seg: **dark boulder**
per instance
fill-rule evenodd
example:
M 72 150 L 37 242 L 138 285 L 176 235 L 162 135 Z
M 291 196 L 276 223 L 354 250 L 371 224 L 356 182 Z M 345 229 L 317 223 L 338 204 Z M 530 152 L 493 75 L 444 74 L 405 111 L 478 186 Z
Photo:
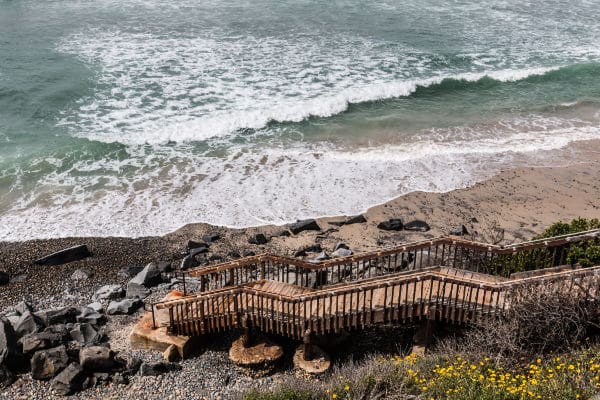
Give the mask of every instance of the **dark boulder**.
M 39 311 L 34 314 L 42 321 L 45 326 L 48 326 L 56 324 L 62 324 L 71 323 L 75 322 L 77 313 L 76 309 L 72 307 L 64 307 L 60 308 L 57 308 Z
M 315 263 L 330 259 L 330 256 L 325 252 L 321 252 L 320 254 L 308 261 L 311 262 Z
M 19 341 L 21 343 L 22 349 L 23 354 L 30 355 L 40 350 L 48 349 L 56 347 L 66 342 L 64 335 L 58 333 L 48 332 L 44 331 L 27 335 L 21 338 Z
M 426 232 L 430 230 L 430 226 L 424 221 L 420 220 L 416 220 L 409 222 L 404 225 L 404 229 L 410 231 Z
M 168 372 L 181 370 L 183 368 L 179 364 L 167 362 L 147 363 L 145 362 L 140 365 L 140 375 L 145 376 L 157 376 Z
M 322 246 L 318 243 L 316 244 L 304 247 L 296 251 L 294 254 L 295 257 L 303 257 L 307 255 L 307 253 L 312 252 L 321 252 L 323 251 Z
M 157 267 L 160 272 L 163 273 L 167 273 L 173 271 L 172 264 L 170 261 L 161 261 L 157 263 Z
M 82 348 L 79 354 L 79 364 L 86 370 L 92 372 L 110 371 L 114 365 L 114 353 L 109 348 L 102 346 L 93 346 Z
M 181 262 L 180 267 L 181 270 L 186 270 L 188 269 L 197 267 L 199 264 L 195 257 L 193 256 L 187 255 L 189 256 L 184 257 Z
M 335 251 L 339 249 L 348 249 L 349 251 L 349 246 L 342 242 L 339 242 L 335 245 L 334 250 Z
M 59 265 L 83 259 L 92 256 L 92 254 L 89 250 L 86 245 L 80 245 L 65 249 L 64 249 L 41 258 L 34 261 L 35 264 L 40 265 Z
M 1 271 L 0 272 L 0 286 L 5 285 L 7 285 L 10 281 L 10 277 L 7 272 Z
M 120 285 L 104 285 L 97 290 L 92 297 L 92 300 L 96 301 L 101 300 L 114 300 L 122 298 L 126 293 Z
M 92 302 L 85 307 L 88 308 L 99 313 L 103 313 L 104 312 L 104 308 L 101 302 Z
M 126 296 L 129 298 L 136 297 L 145 297 L 149 294 L 146 289 L 162 283 L 162 277 L 161 272 L 158 268 L 157 264 L 153 263 L 150 263 L 131 280 L 128 282 Z
M 245 250 L 244 252 L 243 250 L 242 256 L 245 257 L 249 257 L 257 255 L 255 253 L 255 252 L 249 250 Z
M 119 315 L 117 314 L 125 315 L 123 314 L 130 315 L 143 305 L 143 303 L 139 298 L 127 298 L 120 301 L 111 301 L 106 311 L 108 315 Z
M 241 258 L 241 254 L 236 251 L 231 251 L 226 255 L 230 258 L 233 259 L 237 259 Z
M 43 330 L 43 325 L 41 320 L 31 312 L 27 311 L 21 315 L 15 327 L 15 331 L 18 337 L 21 337 L 25 335 L 35 333 Z
M 258 245 L 262 245 L 268 243 L 269 239 L 262 233 L 258 233 L 248 238 L 248 243 Z
M 75 341 L 82 346 L 87 346 L 91 345 L 98 344 L 105 338 L 102 332 L 95 329 L 91 324 L 87 323 L 78 323 L 74 324 L 70 332 L 71 339 Z
M 0 364 L 0 389 L 5 389 L 9 387 L 16 379 L 16 378 L 12 372 L 5 366 Z
M 29 303 L 25 301 L 22 301 L 16 305 L 14 309 L 20 315 L 24 314 L 26 312 L 32 312 L 34 311 L 33 306 Z
M 194 248 L 189 251 L 189 256 L 192 257 L 196 257 L 197 255 L 204 254 L 208 253 L 209 249 L 208 247 L 196 247 L 198 248 Z
M 4 318 L 0 318 L 0 364 L 3 364 L 4 361 L 13 357 L 18 353 L 17 340 L 17 336 L 11 324 L 8 320 Z
M 54 377 L 68 365 L 68 355 L 65 346 L 60 346 L 55 348 L 37 351 L 33 356 L 31 360 L 31 373 L 33 378 L 39 380 L 46 380 Z
M 211 234 L 207 234 L 202 236 L 202 239 L 205 243 L 212 244 L 212 243 L 221 239 L 221 236 L 218 234 L 213 233 Z
M 459 225 L 461 226 L 457 227 L 449 232 L 450 235 L 461 236 L 470 234 L 469 233 L 465 225 Z
M 77 322 L 82 323 L 88 323 L 96 326 L 104 324 L 106 321 L 106 317 L 100 313 L 88 307 L 83 307 L 80 311 L 76 318 Z
M 209 243 L 190 240 L 189 240 L 187 244 L 186 249 L 189 251 L 196 248 L 207 248 L 210 246 Z
M 352 255 L 353 253 L 351 250 L 346 248 L 340 247 L 331 254 L 332 257 L 346 257 Z
M 321 229 L 320 227 L 314 219 L 306 219 L 308 220 L 304 220 L 298 221 L 290 225 L 290 231 L 295 235 L 301 232 L 310 230 L 315 231 L 320 231 Z
M 291 236 L 290 230 L 284 229 L 275 233 L 273 236 L 280 237 L 287 237 Z
M 395 231 L 399 231 L 403 229 L 403 224 L 401 220 L 399 219 L 389 219 L 378 224 L 377 227 L 378 228 L 382 230 Z
M 79 364 L 75 363 L 71 363 L 51 381 L 51 388 L 60 395 L 66 396 L 71 395 L 81 390 L 86 377 L 83 370 Z
M 140 266 L 128 266 L 122 268 L 118 271 L 117 275 L 119 278 L 128 279 L 133 277 L 143 270 L 144 267 Z
M 359 215 L 353 216 L 347 217 L 349 218 L 345 221 L 345 225 L 348 225 L 362 223 L 366 223 L 367 221 L 365 217 L 361 214 Z

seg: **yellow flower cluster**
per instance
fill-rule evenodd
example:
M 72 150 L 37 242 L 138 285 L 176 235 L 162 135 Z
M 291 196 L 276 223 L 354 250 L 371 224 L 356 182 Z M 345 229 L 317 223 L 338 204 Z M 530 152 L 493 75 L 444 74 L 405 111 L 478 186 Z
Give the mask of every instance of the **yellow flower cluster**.
M 561 357 L 554 357 L 546 361 L 539 358 L 532 362 L 510 371 L 496 365 L 488 358 L 469 362 L 461 357 L 432 366 L 425 363 L 420 363 L 416 356 L 393 357 L 389 360 L 402 367 L 408 384 L 417 392 L 431 399 L 471 399 L 475 398 L 520 400 L 527 399 L 571 399 L 586 398 L 600 388 L 600 363 L 594 356 L 575 359 L 565 359 Z

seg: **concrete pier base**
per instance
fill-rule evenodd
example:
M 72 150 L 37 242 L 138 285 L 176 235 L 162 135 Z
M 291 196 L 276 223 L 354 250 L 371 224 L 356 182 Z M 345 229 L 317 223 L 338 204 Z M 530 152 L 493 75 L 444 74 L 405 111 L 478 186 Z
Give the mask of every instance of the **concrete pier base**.
M 168 310 L 155 310 L 155 323 L 157 328 L 153 327 L 152 313 L 150 311 L 146 312 L 138 323 L 134 327 L 129 337 L 132 349 L 152 349 L 164 352 L 173 344 L 182 359 L 188 357 L 192 350 L 190 343 L 190 337 L 186 336 L 177 336 L 167 334 L 167 327 L 162 325 L 169 322 Z M 174 291 L 166 295 L 165 300 L 171 300 L 183 297 L 182 293 L 178 291 Z

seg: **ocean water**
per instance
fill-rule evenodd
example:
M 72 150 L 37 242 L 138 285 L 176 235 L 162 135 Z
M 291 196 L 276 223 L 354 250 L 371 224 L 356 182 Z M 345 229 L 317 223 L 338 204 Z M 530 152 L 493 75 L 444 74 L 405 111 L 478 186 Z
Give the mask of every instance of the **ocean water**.
M 0 240 L 93 235 L 139 236 L 163 234 L 191 222 L 204 222 L 235 227 L 288 222 L 303 217 L 356 213 L 388 199 L 414 190 L 445 191 L 471 184 L 511 165 L 539 165 L 553 161 L 546 155 L 573 142 L 600 137 L 600 1 L 482 1 L 416 0 L 397 1 L 221 0 L 160 2 L 156 0 L 0 0 Z

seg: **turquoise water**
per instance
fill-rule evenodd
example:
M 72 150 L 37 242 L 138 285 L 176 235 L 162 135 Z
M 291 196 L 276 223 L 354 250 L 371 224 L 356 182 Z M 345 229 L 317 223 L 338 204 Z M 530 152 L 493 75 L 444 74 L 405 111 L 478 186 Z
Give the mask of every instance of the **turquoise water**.
M 302 217 L 358 212 L 392 197 L 415 190 L 444 191 L 462 187 L 510 165 L 543 164 L 545 151 L 562 148 L 572 142 L 600 137 L 600 2 L 464 1 L 252 1 L 180 1 L 167 4 L 153 0 L 48 1 L 0 0 L 0 240 L 77 235 L 144 235 L 165 233 L 193 221 L 235 226 L 282 223 Z

